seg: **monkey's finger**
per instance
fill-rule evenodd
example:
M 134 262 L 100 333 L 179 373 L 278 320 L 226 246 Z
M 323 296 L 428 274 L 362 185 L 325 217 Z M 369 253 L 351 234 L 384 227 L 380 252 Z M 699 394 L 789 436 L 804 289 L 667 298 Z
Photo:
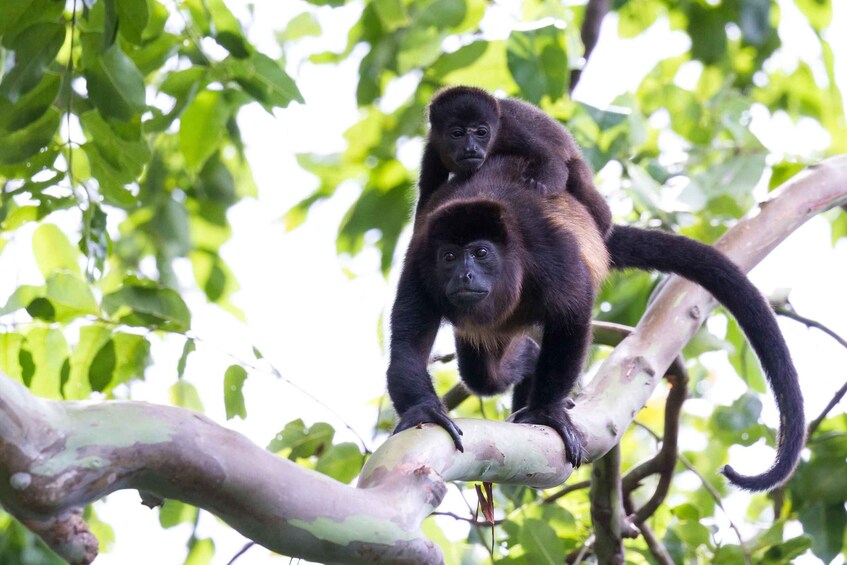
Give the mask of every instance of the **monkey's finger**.
M 457 450 L 461 452 L 464 452 L 463 444 L 461 438 L 463 434 L 462 430 L 448 417 L 444 415 L 438 415 L 436 424 L 437 423 L 446 430 L 451 437 Z

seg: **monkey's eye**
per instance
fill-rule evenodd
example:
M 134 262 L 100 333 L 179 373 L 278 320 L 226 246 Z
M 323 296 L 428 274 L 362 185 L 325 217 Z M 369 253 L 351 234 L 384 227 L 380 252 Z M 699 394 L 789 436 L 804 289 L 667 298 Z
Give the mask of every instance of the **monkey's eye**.
M 475 248 L 474 253 L 475 257 L 479 258 L 483 258 L 487 256 L 489 252 L 489 250 L 485 247 L 480 247 L 476 249 Z
M 443 256 L 443 260 L 448 263 L 453 261 L 456 259 L 456 255 L 452 252 L 445 252 Z
M 458 128 L 454 128 L 450 133 L 451 137 L 455 139 L 458 139 L 464 136 L 464 132 L 462 129 Z
M 488 135 L 488 129 L 485 127 L 478 127 L 476 131 L 476 135 L 481 138 L 489 136 Z

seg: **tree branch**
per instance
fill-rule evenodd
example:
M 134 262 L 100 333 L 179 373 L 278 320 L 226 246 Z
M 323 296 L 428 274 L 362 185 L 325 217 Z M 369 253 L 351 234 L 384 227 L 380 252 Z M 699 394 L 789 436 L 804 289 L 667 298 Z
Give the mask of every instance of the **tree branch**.
M 583 63 L 583 69 L 597 44 L 603 19 L 609 11 L 611 6 L 611 0 L 589 0 L 586 6 L 584 18 L 581 29 L 581 38 L 584 46 Z M 572 69 L 570 76 L 569 93 L 573 92 L 581 77 L 582 69 Z
M 613 565 L 621 565 L 625 562 L 623 542 L 622 525 L 624 521 L 620 471 L 620 446 L 617 445 L 593 464 L 590 494 L 592 523 L 594 527 L 595 541 L 594 547 L 598 562 Z
M 270 453 L 203 416 L 184 409 L 137 402 L 58 402 L 37 398 L 18 382 L 0 375 L 0 501 L 8 512 L 35 530 L 51 547 L 71 563 L 91 563 L 91 538 L 83 524 L 74 522 L 64 538 L 56 534 L 71 512 L 118 489 L 140 489 L 154 497 L 176 499 L 209 510 L 244 535 L 274 552 L 330 563 L 391 562 L 442 563 L 441 551 L 419 531 L 422 522 L 441 501 L 448 481 L 486 481 L 548 488 L 563 483 L 573 470 L 564 460 L 561 438 L 548 427 L 466 419 L 456 421 L 464 432 L 465 453 L 457 452 L 445 430 L 430 424 L 391 437 L 368 459 L 356 487 L 348 486 Z M 673 277 L 652 303 L 639 326 L 609 356 L 570 412 L 584 437 L 592 461 L 609 451 L 646 401 L 658 380 L 715 304 L 704 290 Z M 792 178 L 758 214 L 737 224 L 717 244 L 743 269 L 749 269 L 809 217 L 847 200 L 847 156 L 828 160 Z

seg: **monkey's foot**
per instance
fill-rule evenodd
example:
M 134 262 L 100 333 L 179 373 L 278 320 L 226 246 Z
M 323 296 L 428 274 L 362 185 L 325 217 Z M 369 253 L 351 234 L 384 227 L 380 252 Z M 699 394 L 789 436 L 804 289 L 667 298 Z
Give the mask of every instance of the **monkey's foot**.
M 568 413 L 561 404 L 533 408 L 527 407 L 522 408 L 511 415 L 509 421 L 516 423 L 543 425 L 551 427 L 560 435 L 564 442 L 566 457 L 576 469 L 586 458 L 582 437 L 573 424 Z
M 434 423 L 445 429 L 451 437 L 457 450 L 463 452 L 463 447 L 461 437 L 463 433 L 459 427 L 450 419 L 442 403 L 437 399 L 433 401 L 425 401 L 409 408 L 400 416 L 400 420 L 393 433 L 398 433 L 405 430 L 417 427 L 423 423 Z

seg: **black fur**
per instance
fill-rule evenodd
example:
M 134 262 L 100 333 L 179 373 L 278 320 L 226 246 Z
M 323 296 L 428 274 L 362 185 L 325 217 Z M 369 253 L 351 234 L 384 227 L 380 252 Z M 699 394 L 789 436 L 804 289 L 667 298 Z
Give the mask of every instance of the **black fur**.
M 482 89 L 464 86 L 445 88 L 436 94 L 429 106 L 430 131 L 424 151 L 419 182 L 419 196 L 417 217 L 433 193 L 446 182 L 450 173 L 463 177 L 471 176 L 490 157 L 507 155 L 521 158 L 528 162 L 520 191 L 528 184 L 543 193 L 557 194 L 567 191 L 588 208 L 602 234 L 606 235 L 611 227 L 611 215 L 602 196 L 595 188 L 592 173 L 567 129 L 537 107 L 516 99 L 497 99 Z M 480 139 L 468 134 L 467 143 L 458 144 L 449 136 L 452 127 L 472 128 L 482 124 L 490 130 L 490 136 Z M 472 170 L 458 160 L 457 152 L 466 151 L 481 154 L 481 159 Z
M 439 324 L 445 319 L 455 326 L 460 375 L 470 389 L 479 394 L 494 394 L 514 385 L 512 421 L 550 425 L 562 436 L 569 461 L 578 466 L 584 458 L 582 443 L 563 404 L 583 366 L 591 335 L 590 320 L 595 288 L 576 233 L 586 233 L 576 217 L 561 221 L 572 195 L 525 190 L 527 164 L 523 160 L 495 155 L 470 178 L 456 177 L 421 201 L 391 317 L 391 357 L 388 372 L 388 390 L 400 417 L 396 432 L 416 426 L 422 422 L 435 422 L 445 428 L 461 450 L 461 431 L 453 424 L 435 393 L 426 365 Z M 782 421 L 776 462 L 768 471 L 756 476 L 742 476 L 726 465 L 724 473 L 733 484 L 749 490 L 766 490 L 785 482 L 797 464 L 804 437 L 803 403 L 795 368 L 773 314 L 764 298 L 735 265 L 716 249 L 681 236 L 615 225 L 605 241 L 613 269 L 635 268 L 676 273 L 705 287 L 734 315 L 756 351 L 777 398 Z M 457 308 L 446 299 L 433 273 L 438 246 L 444 242 L 461 243 L 479 238 L 493 240 L 502 261 L 499 286 L 472 311 Z M 540 348 L 525 332 L 536 325 L 544 328 Z
M 717 249 L 685 237 L 658 231 L 615 225 L 607 241 L 613 268 L 619 269 L 634 268 L 677 274 L 698 284 L 706 289 L 733 314 L 757 354 L 775 396 L 781 419 L 777 457 L 772 467 L 764 473 L 754 476 L 740 475 L 727 464 L 722 471 L 731 482 L 742 488 L 754 491 L 768 490 L 784 482 L 791 474 L 796 466 L 804 442 L 805 432 L 803 401 L 796 371 L 788 349 L 769 304 L 741 270 Z
M 576 466 L 584 460 L 582 442 L 561 402 L 575 385 L 590 343 L 590 322 L 595 289 L 589 271 L 580 254 L 580 244 L 571 232 L 550 218 L 546 209 L 572 198 L 569 194 L 547 195 L 524 190 L 525 164 L 512 158 L 493 158 L 468 181 L 450 180 L 449 189 L 436 191 L 424 205 L 422 221 L 415 229 L 401 277 L 391 319 L 391 358 L 388 373 L 389 393 L 400 416 L 397 431 L 417 426 L 421 421 L 437 422 L 447 429 L 461 450 L 460 431 L 449 419 L 432 387 L 426 364 L 436 332 L 442 320 L 450 321 L 456 330 L 457 354 L 461 377 L 473 392 L 492 395 L 518 383 L 518 393 L 513 399 L 513 421 L 549 425 L 558 431 L 565 441 L 567 458 Z M 476 237 L 495 241 L 503 261 L 500 283 L 482 305 L 470 311 L 457 308 L 449 302 L 433 274 L 437 249 L 442 242 L 461 243 Z M 525 334 L 538 324 L 544 329 L 540 348 Z

